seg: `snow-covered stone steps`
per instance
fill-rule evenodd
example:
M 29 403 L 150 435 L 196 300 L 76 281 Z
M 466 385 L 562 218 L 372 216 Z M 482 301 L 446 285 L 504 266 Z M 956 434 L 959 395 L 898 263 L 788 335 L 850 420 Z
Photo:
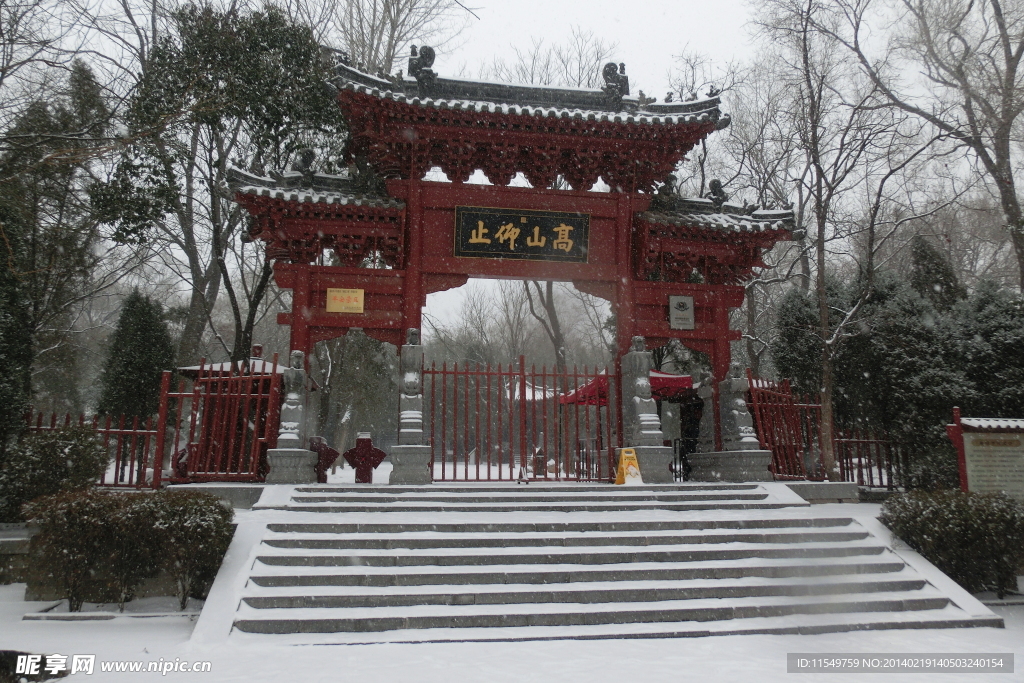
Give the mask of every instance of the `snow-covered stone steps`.
M 1001 625 L 1001 620 L 915 554 L 895 547 L 889 533 L 869 514 L 855 515 L 859 505 L 810 506 L 780 483 L 735 485 L 607 487 L 456 485 L 441 487 L 269 486 L 238 534 L 229 557 L 237 557 L 228 588 L 220 576 L 207 604 L 219 604 L 232 617 L 221 628 L 239 638 L 274 638 L 287 643 L 355 643 L 673 637 L 749 633 L 812 633 L 874 628 L 924 628 Z
M 540 590 L 536 585 L 444 586 L 445 592 L 435 592 L 437 587 L 414 587 L 422 590 L 404 590 L 400 593 L 385 592 L 380 589 L 367 592 L 349 587 L 331 590 L 327 587 L 320 587 L 315 595 L 293 595 L 291 588 L 262 590 L 261 595 L 242 598 L 246 605 L 258 609 L 394 607 L 418 605 L 468 605 L 546 603 L 631 603 L 718 598 L 731 598 L 767 596 L 834 595 L 854 593 L 904 592 L 921 590 L 927 583 L 919 577 L 889 579 L 884 576 L 870 581 L 864 577 L 831 577 L 829 581 L 795 581 L 791 579 L 762 579 L 755 583 L 748 578 L 706 580 L 702 586 L 697 580 L 681 586 L 672 582 L 632 581 L 612 586 L 601 583 L 580 583 Z
M 533 533 L 544 534 L 567 534 L 591 532 L 642 532 L 646 534 L 675 531 L 698 530 L 707 533 L 722 529 L 795 529 L 825 527 L 847 527 L 854 523 L 851 517 L 774 518 L 770 517 L 742 518 L 704 518 L 694 519 L 680 518 L 668 520 L 632 520 L 619 518 L 597 519 L 593 517 L 568 519 L 555 522 L 523 522 L 521 517 L 504 515 L 512 520 L 497 523 L 466 521 L 454 523 L 415 520 L 399 523 L 382 521 L 378 522 L 361 522 L 269 523 L 266 528 L 271 532 L 287 534 L 373 534 L 377 537 L 399 534 L 401 538 L 416 538 L 418 534 L 456 533 L 460 535 L 495 533 L 504 535 Z
M 787 507 L 787 504 L 753 500 L 739 501 L 728 499 L 717 502 L 629 501 L 624 502 L 604 501 L 592 501 L 572 502 L 556 501 L 532 503 L 464 503 L 457 501 L 446 503 L 370 503 L 334 504 L 330 503 L 310 504 L 293 503 L 285 509 L 300 512 L 344 513 L 375 512 L 542 512 L 616 512 L 654 510 L 689 511 L 766 509 Z
M 993 616 L 972 617 L 951 603 L 942 609 L 906 612 L 851 612 L 807 614 L 709 621 L 653 622 L 622 624 L 587 624 L 570 627 L 560 626 L 500 627 L 483 629 L 452 626 L 429 629 L 399 629 L 382 632 L 338 632 L 322 633 L 298 632 L 274 635 L 275 642 L 302 644 L 442 643 L 449 642 L 519 642 L 553 640 L 585 640 L 705 637 L 719 635 L 810 635 L 865 630 L 918 629 L 941 629 L 985 626 L 1002 628 L 1003 619 Z M 254 639 L 267 637 L 256 632 L 247 634 L 238 629 L 236 637 Z
M 268 488 L 253 509 L 278 509 L 302 512 L 342 513 L 391 512 L 561 512 L 670 510 L 677 511 L 766 509 L 808 505 L 805 501 L 784 486 L 770 488 L 760 484 L 677 484 L 636 487 L 618 487 L 606 484 L 578 486 L 542 483 L 534 486 L 451 485 L 436 489 L 432 487 L 307 486 Z
M 810 596 L 765 596 L 677 600 L 667 600 L 656 603 L 535 603 L 480 605 L 451 605 L 402 607 L 255 609 L 246 604 L 240 607 L 235 624 L 239 630 L 254 633 L 306 633 L 373 632 L 403 629 L 429 629 L 447 627 L 483 629 L 506 627 L 563 626 L 699 621 L 713 621 L 828 613 L 900 612 L 941 609 L 949 604 L 948 597 L 923 589 L 918 592 L 905 592 Z
M 432 498 L 452 494 L 463 495 L 486 494 L 496 497 L 507 496 L 517 498 L 523 495 L 549 493 L 570 496 L 588 496 L 600 492 L 604 497 L 633 496 L 647 492 L 697 491 L 732 492 L 764 491 L 760 483 L 691 483 L 632 485 L 627 487 L 610 485 L 606 483 L 552 483 L 534 480 L 530 485 L 521 486 L 512 481 L 505 483 L 436 483 L 429 486 L 411 486 L 389 485 L 385 487 L 374 487 L 358 484 L 301 485 L 294 487 L 294 493 L 309 494 L 378 496 L 382 494 L 426 498 Z
M 631 548 L 608 548 L 600 552 L 558 547 L 553 553 L 550 548 L 518 548 L 509 553 L 505 548 L 482 549 L 495 551 L 467 554 L 460 549 L 442 549 L 452 551 L 443 554 L 432 548 L 429 553 L 398 549 L 366 552 L 358 555 L 307 550 L 304 554 L 276 555 L 261 555 L 256 560 L 265 565 L 308 567 L 332 567 L 355 566 L 360 568 L 426 566 L 457 567 L 487 565 L 532 565 L 555 564 L 590 565 L 727 560 L 754 558 L 770 559 L 789 558 L 818 559 L 882 554 L 886 548 L 880 545 L 803 543 L 799 545 L 730 543 L 728 548 L 704 547 L 687 549 L 683 546 L 649 546 L 641 551 Z
M 418 495 L 373 495 L 361 494 L 339 495 L 317 494 L 295 494 L 291 500 L 301 504 L 324 503 L 366 503 L 385 504 L 390 503 L 429 504 L 457 502 L 463 504 L 481 503 L 494 504 L 498 502 L 513 503 L 517 505 L 559 502 L 573 503 L 590 502 L 615 503 L 638 502 L 692 502 L 752 500 L 761 502 L 769 496 L 764 492 L 713 492 L 709 491 L 683 492 L 654 492 L 608 496 L 596 491 L 587 496 L 557 493 L 541 493 L 533 494 L 526 492 L 513 496 L 499 496 L 484 494 L 455 494 L 428 496 Z
M 808 563 L 805 558 L 766 561 L 759 558 L 745 561 L 719 562 L 604 565 L 598 569 L 573 565 L 499 567 L 497 571 L 491 566 L 463 568 L 458 573 L 447 570 L 430 572 L 421 567 L 406 568 L 400 567 L 383 572 L 371 567 L 346 571 L 336 567 L 304 567 L 300 572 L 289 566 L 265 566 L 254 567 L 248 581 L 250 586 L 269 587 L 291 586 L 298 587 L 331 586 L 448 586 L 506 584 L 569 584 L 577 582 L 612 582 L 642 580 L 685 581 L 700 579 L 755 577 L 775 578 L 788 577 L 812 577 L 899 572 L 905 564 L 890 556 L 883 555 L 869 560 L 859 557 L 854 561 L 843 561 L 848 558 L 835 558 L 827 563 Z
M 699 532 L 684 534 L 649 533 L 643 536 L 621 535 L 607 536 L 590 534 L 568 535 L 522 533 L 514 537 L 493 534 L 467 538 L 461 538 L 453 534 L 431 538 L 404 538 L 399 534 L 381 538 L 360 538 L 357 534 L 341 538 L 333 538 L 326 534 L 315 537 L 282 537 L 265 539 L 264 544 L 275 548 L 290 549 L 397 549 L 531 547 L 538 545 L 571 547 L 608 546 L 641 546 L 719 543 L 731 542 L 738 543 L 840 542 L 865 539 L 868 533 L 864 530 L 820 531 L 809 532 L 801 529 L 770 532 L 736 531 L 703 534 Z

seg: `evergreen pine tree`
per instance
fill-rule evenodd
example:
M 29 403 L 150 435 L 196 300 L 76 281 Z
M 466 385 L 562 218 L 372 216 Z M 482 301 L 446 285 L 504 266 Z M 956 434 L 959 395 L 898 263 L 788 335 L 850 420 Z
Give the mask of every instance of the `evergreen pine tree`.
M 162 371 L 173 368 L 174 356 L 171 339 L 161 306 L 136 290 L 126 298 L 109 346 L 109 356 L 102 375 L 102 392 L 99 409 L 103 414 L 147 417 L 157 412 Z
M 990 281 L 982 280 L 975 291 L 952 312 L 953 339 L 950 345 L 950 352 L 964 371 L 974 390 L 974 399 L 960 404 L 966 415 L 984 417 L 1024 418 L 1024 316 L 1024 300 Z
M 924 298 L 928 300 L 940 311 L 947 311 L 958 301 L 966 298 L 966 291 L 960 283 L 952 266 L 947 257 L 924 236 L 916 235 L 911 242 L 912 269 L 911 286 Z
M 23 285 L 9 267 L 1 267 L 0 272 L 0 406 L 4 406 L 0 413 L 0 464 L 8 443 L 20 430 L 29 398 L 32 356 L 32 339 L 28 303 L 23 291 Z M 13 248 L 19 231 L 15 227 L 17 217 L 5 200 L 4 193 L 0 192 L 0 225 L 8 236 L 9 248 Z

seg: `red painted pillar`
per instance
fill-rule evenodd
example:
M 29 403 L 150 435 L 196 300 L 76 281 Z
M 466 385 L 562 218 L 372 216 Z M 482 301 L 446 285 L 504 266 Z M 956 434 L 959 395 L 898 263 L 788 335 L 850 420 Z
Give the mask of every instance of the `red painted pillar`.
M 308 367 L 308 358 L 311 351 L 309 324 L 312 316 L 311 297 L 311 277 L 309 264 L 297 264 L 296 275 L 293 297 L 291 323 L 290 350 L 299 350 L 304 352 Z
M 423 228 L 422 185 L 419 179 L 413 178 L 408 181 L 408 196 L 406 202 L 407 242 L 406 265 L 404 283 L 403 314 L 403 335 L 405 329 L 421 327 L 421 315 L 424 302 L 422 270 Z
M 635 325 L 636 310 L 632 263 L 633 222 L 632 209 L 632 192 L 619 193 L 616 221 L 616 231 L 619 239 L 616 248 L 618 278 L 615 289 L 616 295 L 615 307 L 617 323 L 617 352 L 616 363 L 618 367 L 622 355 L 629 352 Z
M 715 447 L 717 451 L 722 451 L 723 445 L 721 422 L 721 411 L 719 383 L 725 379 L 728 375 L 731 359 L 731 348 L 729 340 L 729 309 L 719 292 L 715 297 L 714 319 L 715 337 L 714 349 L 711 360 L 714 377 L 712 402 L 715 434 Z
M 957 452 L 960 489 L 965 492 L 969 491 L 966 467 L 965 447 L 961 419 L 961 412 L 959 407 L 953 407 L 954 424 L 946 425 L 947 436 L 952 440 Z
M 617 383 L 622 382 L 622 357 L 631 349 L 631 341 L 635 327 L 636 308 L 635 301 L 634 275 L 632 267 L 633 229 L 632 192 L 623 192 L 618 195 L 616 222 L 616 233 L 618 241 L 616 245 L 617 279 L 615 288 L 616 340 L 617 351 L 614 361 L 614 369 Z M 618 409 L 616 417 L 616 425 L 620 444 L 624 444 L 624 407 L 620 398 L 615 399 Z M 621 387 L 615 386 L 616 391 L 621 398 Z

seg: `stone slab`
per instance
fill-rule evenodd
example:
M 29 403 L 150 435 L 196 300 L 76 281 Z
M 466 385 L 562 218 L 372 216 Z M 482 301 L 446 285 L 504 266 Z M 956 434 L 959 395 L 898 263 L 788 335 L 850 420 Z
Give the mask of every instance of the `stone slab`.
M 214 495 L 235 509 L 251 509 L 255 503 L 259 500 L 264 488 L 264 484 L 235 484 L 229 483 L 217 484 L 199 483 L 197 484 L 178 484 L 167 487 L 173 490 L 196 490 Z
M 390 459 L 393 467 L 388 483 L 396 485 L 420 485 L 433 483 L 429 465 L 431 454 L 431 447 L 424 445 L 403 445 L 392 446 L 390 454 Z
M 787 486 L 805 500 L 813 504 L 836 503 L 859 503 L 859 487 L 855 483 L 837 482 L 787 482 Z
M 674 451 L 671 447 L 659 446 L 634 446 L 642 479 L 645 484 L 670 484 L 675 483 L 674 476 L 669 467 L 674 458 Z M 617 455 L 622 450 L 618 449 Z
M 302 449 L 269 449 L 267 453 L 270 470 L 265 480 L 265 484 L 316 484 L 317 480 L 315 469 L 319 456 L 313 451 Z
M 771 451 L 746 450 L 744 451 L 725 451 L 689 454 L 687 459 L 692 468 L 690 475 L 692 481 L 723 481 L 727 482 L 772 481 L 773 477 L 768 469 L 772 456 Z

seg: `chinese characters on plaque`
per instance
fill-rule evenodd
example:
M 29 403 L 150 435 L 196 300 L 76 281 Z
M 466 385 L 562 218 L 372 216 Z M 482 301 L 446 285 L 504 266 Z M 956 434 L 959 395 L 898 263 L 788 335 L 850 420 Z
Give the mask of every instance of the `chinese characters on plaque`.
M 588 214 L 472 207 L 456 207 L 456 223 L 454 253 L 455 257 L 490 258 L 587 263 L 590 218 Z
M 963 434 L 968 489 L 973 492 L 984 493 L 1003 493 L 1024 503 L 1024 430 L 1017 431 L 968 433 Z
M 341 289 L 329 288 L 327 290 L 326 311 L 332 313 L 358 313 L 360 314 L 364 312 L 364 289 Z
M 669 323 L 670 329 L 683 330 L 695 330 L 694 304 L 694 298 L 691 296 L 669 296 Z

